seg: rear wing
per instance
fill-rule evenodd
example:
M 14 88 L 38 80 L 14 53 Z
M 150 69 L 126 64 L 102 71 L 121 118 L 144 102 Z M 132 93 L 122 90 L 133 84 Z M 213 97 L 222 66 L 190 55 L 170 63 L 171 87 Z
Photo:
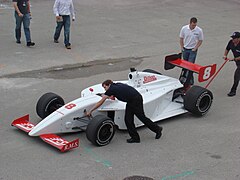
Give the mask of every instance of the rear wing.
M 165 59 L 164 69 L 167 70 L 172 69 L 176 66 L 181 68 L 186 69 L 193 72 L 198 74 L 198 81 L 201 82 L 206 81 L 212 77 L 216 71 L 216 64 L 209 65 L 207 66 L 203 66 L 181 59 L 182 53 L 178 53 L 180 54 L 174 54 L 166 56 Z
M 61 137 L 54 134 L 43 134 L 45 135 L 40 135 L 40 138 L 45 142 L 53 146 L 58 149 L 62 152 L 64 152 L 74 148 L 77 148 L 79 145 L 79 139 L 76 139 L 70 142 L 62 138 Z M 11 125 L 19 129 L 28 133 L 35 127 L 35 125 L 29 121 L 29 114 L 26 115 L 14 120 Z

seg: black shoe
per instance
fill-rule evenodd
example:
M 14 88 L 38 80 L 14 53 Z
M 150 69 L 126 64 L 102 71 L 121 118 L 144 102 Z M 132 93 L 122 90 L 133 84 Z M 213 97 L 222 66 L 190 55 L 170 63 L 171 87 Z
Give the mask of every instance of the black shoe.
M 232 91 L 227 94 L 230 98 L 231 97 L 236 95 L 236 92 Z
M 54 43 L 59 43 L 59 41 L 54 39 Z
M 136 139 L 130 138 L 131 139 L 127 139 L 127 143 L 140 143 L 140 139 Z
M 16 41 L 17 44 L 21 44 L 21 41 L 19 40 Z
M 156 134 L 155 139 L 160 139 L 160 138 L 162 135 L 162 129 L 164 128 L 160 127 L 158 132 Z
M 33 42 L 27 42 L 27 46 L 30 47 L 30 46 L 34 46 L 36 44 Z
M 71 45 L 70 43 L 67 45 L 64 46 L 68 49 L 71 49 Z

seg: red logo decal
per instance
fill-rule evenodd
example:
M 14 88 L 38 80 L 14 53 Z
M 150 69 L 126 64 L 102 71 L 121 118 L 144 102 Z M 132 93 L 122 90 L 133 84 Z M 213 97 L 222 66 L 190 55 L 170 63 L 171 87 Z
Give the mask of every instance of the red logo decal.
M 70 143 L 64 146 L 63 152 L 64 151 L 65 151 L 75 148 L 79 146 L 79 142 L 80 141 L 76 140 L 74 141 L 73 141 Z
M 156 76 L 154 75 L 150 76 L 144 76 L 144 81 L 143 82 L 144 84 L 147 83 L 157 80 Z

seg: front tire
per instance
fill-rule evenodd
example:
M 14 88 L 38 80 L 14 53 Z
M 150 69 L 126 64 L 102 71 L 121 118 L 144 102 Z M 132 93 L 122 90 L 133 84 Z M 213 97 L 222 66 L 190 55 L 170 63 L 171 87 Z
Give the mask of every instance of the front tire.
M 36 111 L 39 117 L 41 117 L 43 119 L 45 118 L 53 112 L 57 110 L 57 109 L 61 107 L 65 104 L 63 98 L 56 94 L 51 92 L 50 92 L 41 96 L 38 101 L 36 107 Z
M 198 86 L 192 86 L 186 93 L 186 94 L 184 97 L 184 108 L 195 115 L 200 116 L 202 116 L 206 114 L 209 110 L 212 104 L 213 96 L 212 92 L 205 88 Z
M 88 140 L 95 145 L 100 146 L 104 146 L 110 143 L 115 133 L 115 125 L 113 121 L 108 117 L 104 115 L 98 115 L 94 117 L 93 117 L 87 127 L 86 131 L 86 135 Z

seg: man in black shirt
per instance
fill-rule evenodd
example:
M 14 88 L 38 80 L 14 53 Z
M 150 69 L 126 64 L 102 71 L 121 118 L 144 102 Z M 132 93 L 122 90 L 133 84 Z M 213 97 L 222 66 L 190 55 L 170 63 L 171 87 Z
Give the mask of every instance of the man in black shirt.
M 236 95 L 236 91 L 239 83 L 240 77 L 240 32 L 234 32 L 231 37 L 232 39 L 229 41 L 224 53 L 224 57 L 222 58 L 226 59 L 229 52 L 231 50 L 233 54 L 234 58 L 229 61 L 235 61 L 237 68 L 235 71 L 234 76 L 234 82 L 230 92 L 229 91 L 228 96 L 234 96 Z
M 116 97 L 118 100 L 128 103 L 126 104 L 125 117 L 125 123 L 127 127 L 129 134 L 131 138 L 126 140 L 129 143 L 140 143 L 140 138 L 138 133 L 137 132 L 134 122 L 134 115 L 136 115 L 140 121 L 141 121 L 152 131 L 156 133 L 155 139 L 159 139 L 161 137 L 162 133 L 162 127 L 160 127 L 149 119 L 145 115 L 143 107 L 143 99 L 140 93 L 134 88 L 126 84 L 120 83 L 115 83 L 114 84 L 112 80 L 107 80 L 102 83 L 103 87 L 106 91 L 104 95 L 102 95 L 102 99 L 86 114 L 90 116 L 92 112 L 102 105 L 105 101 L 106 99 L 111 97 L 112 96 Z
M 23 23 L 26 40 L 27 46 L 34 46 L 35 44 L 35 43 L 31 41 L 30 28 L 29 29 L 30 24 L 30 20 L 31 16 L 30 11 L 30 5 L 29 0 L 12 0 L 14 9 L 15 9 L 15 13 L 16 25 L 15 31 L 16 43 L 20 44 L 21 42 L 21 26 Z

